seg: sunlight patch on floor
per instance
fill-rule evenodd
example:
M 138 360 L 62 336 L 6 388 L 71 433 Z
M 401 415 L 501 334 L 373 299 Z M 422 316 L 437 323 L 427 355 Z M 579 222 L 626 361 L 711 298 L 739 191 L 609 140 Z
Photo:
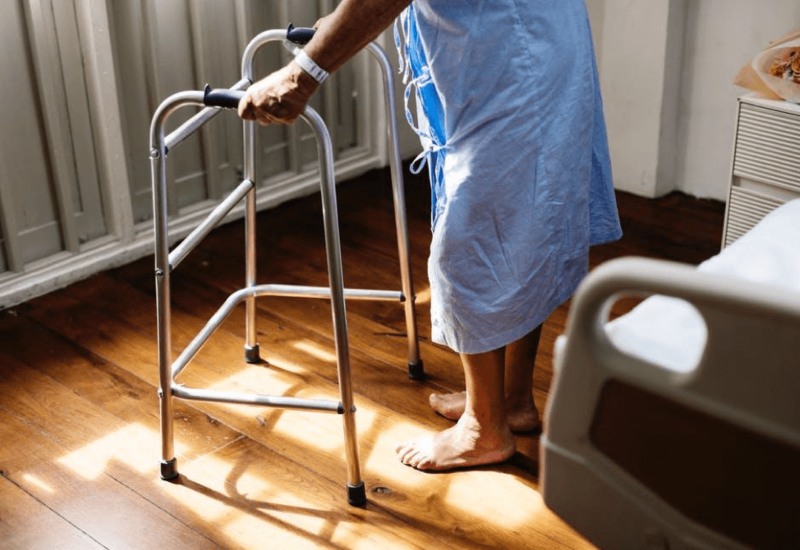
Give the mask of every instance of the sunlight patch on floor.
M 50 494 L 54 493 L 54 490 L 52 486 L 37 476 L 29 473 L 26 473 L 22 475 L 23 480 Z
M 314 538 L 305 536 L 301 533 L 290 532 L 287 528 L 274 525 L 268 520 L 255 517 L 251 515 L 240 515 L 225 524 L 223 531 L 232 541 L 246 541 L 254 539 L 253 532 L 258 532 L 258 538 L 263 544 L 263 548 L 288 548 L 301 550 L 305 549 L 316 550 L 320 547 Z
M 68 467 L 86 479 L 95 479 L 105 472 L 108 465 L 112 460 L 123 464 L 140 473 L 150 473 L 158 468 L 161 449 L 161 437 L 159 433 L 138 423 L 132 423 L 88 444 L 75 451 L 60 458 L 57 462 Z M 180 455 L 183 448 L 176 446 L 176 453 Z M 153 460 L 142 460 L 142 457 L 153 457 Z
M 208 389 L 220 391 L 232 391 L 248 393 L 262 393 L 272 395 L 292 395 L 298 384 L 297 377 L 274 369 L 270 369 L 259 366 L 243 366 L 231 375 L 211 385 Z
M 410 488 L 426 483 L 425 476 L 401 463 L 395 451 L 396 447 L 400 444 L 426 434 L 433 434 L 433 430 L 426 429 L 417 424 L 403 420 L 399 418 L 395 420 L 391 419 L 388 423 L 383 422 L 378 432 L 374 436 L 374 445 L 372 451 L 364 462 L 364 469 L 375 475 L 379 475 L 383 482 Z
M 317 506 L 300 497 L 304 492 L 294 490 L 304 480 L 287 478 L 284 470 L 272 468 L 267 464 L 245 462 L 241 453 L 247 451 L 247 446 L 239 448 L 230 461 L 208 455 L 185 467 L 184 475 L 202 487 L 174 494 L 182 504 L 196 510 L 199 498 L 202 513 L 215 512 L 214 520 L 226 537 L 241 544 L 267 548 L 317 548 L 317 537 L 327 538 L 331 523 L 330 515 L 332 509 Z M 269 474 L 274 475 L 274 479 L 268 479 Z
M 339 454 L 344 455 L 344 433 L 341 415 L 308 411 L 295 410 L 282 413 L 272 426 L 273 432 L 314 450 L 325 451 L 331 454 Z M 357 413 L 356 423 L 363 417 Z
M 314 342 L 307 340 L 302 341 L 295 341 L 290 344 L 293 348 L 309 355 L 321 361 L 334 364 L 337 364 L 337 358 L 334 352 L 331 348 L 322 346 Z
M 484 521 L 489 521 L 498 526 L 509 529 L 536 522 L 538 516 L 547 512 L 540 493 L 523 483 L 514 474 L 485 470 L 458 472 L 447 486 L 446 492 L 443 496 L 443 500 L 446 505 L 472 515 Z M 507 502 L 515 502 L 513 507 L 508 507 Z M 475 494 L 481 494 L 480 500 L 475 498 Z
M 214 495 L 185 486 L 181 483 L 167 484 L 163 481 L 157 480 L 153 482 L 160 484 L 170 496 L 193 513 L 210 522 L 222 522 L 236 513 L 236 509 L 223 499 L 218 498 Z M 209 479 L 228 473 L 233 468 L 230 464 L 218 458 L 209 455 L 200 459 L 204 465 L 204 477 L 199 477 L 199 481 L 206 486 Z M 194 463 L 181 465 L 181 475 L 193 472 Z
M 394 533 L 388 530 L 384 530 L 380 529 L 380 525 L 374 525 L 375 528 L 365 529 L 363 525 L 346 522 L 342 522 L 337 525 L 329 540 L 334 544 L 350 550 L 373 550 L 378 549 L 382 550 L 393 549 L 398 549 L 407 550 L 414 547 L 409 540 L 400 538 Z

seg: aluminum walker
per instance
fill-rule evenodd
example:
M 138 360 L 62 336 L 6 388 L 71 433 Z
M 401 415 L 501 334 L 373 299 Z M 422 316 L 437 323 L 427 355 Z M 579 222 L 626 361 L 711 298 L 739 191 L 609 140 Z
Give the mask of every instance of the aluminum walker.
M 342 415 L 347 469 L 347 499 L 351 505 L 364 505 L 366 501 L 365 485 L 361 477 L 355 423 L 355 407 L 352 394 L 345 306 L 345 298 L 355 299 L 399 301 L 404 307 L 408 344 L 408 376 L 414 380 L 425 377 L 419 353 L 405 206 L 391 65 L 383 49 L 374 42 L 365 47 L 379 63 L 383 73 L 391 174 L 402 291 L 344 289 L 331 139 L 323 119 L 309 106 L 301 116 L 311 127 L 317 139 L 324 230 L 328 269 L 329 287 L 318 287 L 256 283 L 256 231 L 255 122 L 244 121 L 243 179 L 180 244 L 170 251 L 168 233 L 166 160 L 169 152 L 225 108 L 235 108 L 247 87 L 253 82 L 253 63 L 256 52 L 267 42 L 282 41 L 303 45 L 313 36 L 313 29 L 299 29 L 289 26 L 288 30 L 268 30 L 256 36 L 245 49 L 242 62 L 242 79 L 229 89 L 178 92 L 163 101 L 154 114 L 150 131 L 155 243 L 155 275 L 161 431 L 162 443 L 161 478 L 168 480 L 178 477 L 174 447 L 173 398 L 210 402 L 243 404 L 336 413 Z M 307 298 L 327 298 L 331 300 L 340 397 L 339 401 L 224 391 L 189 387 L 176 383 L 175 379 L 236 306 L 244 301 L 246 305 L 244 357 L 248 363 L 260 363 L 259 345 L 256 340 L 256 298 L 264 296 L 288 296 Z M 174 361 L 171 356 L 170 274 L 181 261 L 244 199 L 245 253 L 245 286 L 233 292 Z M 164 132 L 166 119 L 184 105 L 205 107 L 167 136 Z

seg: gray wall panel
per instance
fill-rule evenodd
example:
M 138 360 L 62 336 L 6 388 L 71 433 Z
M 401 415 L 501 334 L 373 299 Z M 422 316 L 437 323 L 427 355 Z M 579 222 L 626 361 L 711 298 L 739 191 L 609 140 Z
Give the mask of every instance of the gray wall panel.
M 172 93 L 210 84 L 220 88 L 240 80 L 241 55 L 248 42 L 259 32 L 289 25 L 308 26 L 333 9 L 335 0 L 4 0 L 0 5 L 0 88 L 4 98 L 15 98 L 0 105 L 0 221 L 0 309 L 102 269 L 152 253 L 152 212 L 149 134 L 151 118 L 158 105 Z M 240 181 L 242 158 L 241 123 L 232 112 L 220 115 L 169 153 L 168 171 L 170 186 L 169 207 L 173 241 L 186 235 L 202 216 Z M 380 99 L 366 97 L 381 90 L 376 70 L 363 57 L 339 70 L 314 97 L 312 105 L 326 121 L 333 140 L 339 178 L 386 163 Z M 309 127 L 302 123 L 288 127 L 271 127 L 257 131 L 258 204 L 260 209 L 316 190 L 317 147 Z M 265 75 L 290 60 L 289 52 L 278 43 L 265 46 L 256 57 L 256 77 Z M 170 129 L 193 114 L 192 108 L 170 117 Z M 230 219 L 242 214 L 236 209 Z

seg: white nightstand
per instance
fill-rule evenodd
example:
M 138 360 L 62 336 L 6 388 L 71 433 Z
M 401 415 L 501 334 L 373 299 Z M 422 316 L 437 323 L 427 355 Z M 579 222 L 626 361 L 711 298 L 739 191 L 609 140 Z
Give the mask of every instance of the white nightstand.
M 747 95 L 739 98 L 731 174 L 730 190 L 726 209 L 722 248 L 730 244 L 754 226 L 767 214 L 785 202 L 800 197 L 800 105 L 784 101 L 765 100 L 754 95 Z

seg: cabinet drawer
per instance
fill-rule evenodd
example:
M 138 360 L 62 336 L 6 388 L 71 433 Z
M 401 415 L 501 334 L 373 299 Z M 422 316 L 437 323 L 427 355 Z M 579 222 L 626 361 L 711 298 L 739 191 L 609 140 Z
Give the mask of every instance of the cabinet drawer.
M 732 186 L 730 194 L 727 211 L 723 246 L 728 246 L 752 228 L 769 213 L 784 203 L 782 199 L 768 196 L 750 190 Z
M 742 102 L 739 111 L 739 116 L 733 163 L 733 175 L 782 188 L 791 191 L 800 192 L 800 115 L 785 111 L 780 111 Z

